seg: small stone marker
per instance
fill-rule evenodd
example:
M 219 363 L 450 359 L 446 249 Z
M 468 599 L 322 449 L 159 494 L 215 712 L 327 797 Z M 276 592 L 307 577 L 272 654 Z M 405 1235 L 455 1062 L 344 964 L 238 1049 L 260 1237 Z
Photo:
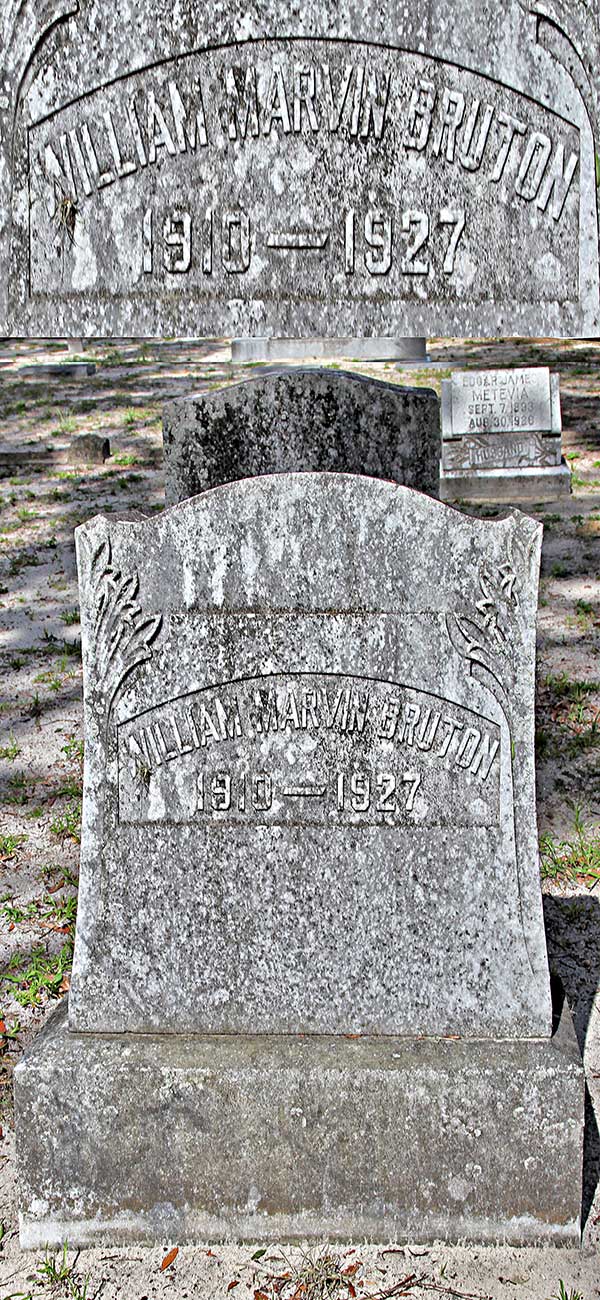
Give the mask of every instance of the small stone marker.
M 69 444 L 55 444 L 43 446 L 38 445 L 15 447 L 0 447 L 0 476 L 7 475 L 26 465 L 38 466 L 42 468 L 54 464 L 103 464 L 111 455 L 109 439 L 100 434 L 88 433 L 75 436 Z
M 73 463 L 95 464 L 103 464 L 111 455 L 109 439 L 102 434 L 90 433 L 78 434 L 72 439 L 68 452 L 68 456 Z
M 562 456 L 561 439 L 562 426 L 558 375 L 541 368 L 455 372 L 450 380 L 442 380 L 442 456 L 440 492 L 444 500 L 545 500 L 569 494 L 571 473 Z
M 343 8 L 331 0 L 300 6 L 269 0 L 259 5 L 232 0 L 207 12 L 199 0 L 178 0 L 176 21 L 163 0 L 128 0 L 127 14 L 103 0 L 4 0 L 0 36 L 3 52 L 0 125 L 0 334 L 154 336 L 195 334 L 232 337 L 486 335 L 521 334 L 591 337 L 600 331 L 600 279 L 595 157 L 600 153 L 598 80 L 599 30 L 594 4 L 553 5 L 550 16 L 530 12 L 522 0 L 459 5 L 453 0 L 408 4 L 403 0 Z M 590 60 L 587 76 L 572 51 Z
M 300 471 L 331 471 L 369 475 L 399 482 L 435 496 L 439 495 L 439 399 L 431 389 L 402 387 L 340 371 L 314 368 L 269 372 L 221 389 L 176 400 L 165 405 L 163 425 L 166 503 L 170 505 L 228 481 L 265 474 Z
M 68 1020 L 59 1012 L 15 1073 L 23 1244 L 105 1241 L 351 1235 L 566 1241 L 578 1237 L 583 1099 L 582 1065 L 566 1007 L 554 1038 L 536 845 L 533 743 L 535 620 L 541 527 L 519 513 L 495 524 L 463 516 L 425 495 L 379 480 L 337 474 L 281 474 L 226 484 L 147 521 L 120 523 L 100 516 L 77 530 L 85 693 L 86 768 L 79 914 Z
M 93 376 L 96 371 L 96 366 L 93 362 L 79 361 L 61 361 L 57 362 L 43 362 L 21 367 L 20 376 L 29 376 L 40 379 L 46 377 L 59 380 L 83 379 Z

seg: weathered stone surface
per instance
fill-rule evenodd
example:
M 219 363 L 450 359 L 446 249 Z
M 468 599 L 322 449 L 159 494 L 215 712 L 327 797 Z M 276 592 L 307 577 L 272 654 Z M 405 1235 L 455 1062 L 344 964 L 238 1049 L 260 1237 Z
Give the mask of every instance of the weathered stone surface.
M 595 153 L 599 152 L 597 75 L 600 40 L 597 14 L 579 0 L 554 0 L 539 14 L 517 0 L 458 6 L 454 0 L 374 0 L 296 5 L 267 2 L 249 9 L 241 0 L 207 10 L 196 0 L 180 0 L 174 10 L 156 0 L 128 0 L 127 13 L 100 0 L 8 0 L 1 19 L 4 42 L 0 114 L 0 333 L 126 334 L 309 335 L 546 334 L 592 336 L 600 327 Z
M 228 481 L 272 473 L 303 471 L 332 471 L 363 474 L 389 479 L 437 496 L 439 491 L 439 402 L 433 390 L 405 388 L 342 372 L 312 368 L 270 373 L 215 391 L 195 395 L 165 404 L 163 426 L 166 502 L 170 505 Z
M 353 1238 L 578 1243 L 579 1232 L 584 1074 L 570 1016 L 565 1004 L 557 1033 L 547 1041 L 496 1043 L 385 1038 L 214 1036 L 105 1036 L 68 1033 L 63 1005 L 15 1071 L 22 1246 L 34 1249 L 67 1241 L 71 1246 L 137 1240 L 156 1242 L 238 1238 L 273 1240 L 292 1236 Z
M 237 363 L 295 361 L 322 359 L 337 360 L 346 359 L 377 361 L 427 362 L 426 338 L 422 337 L 396 338 L 257 338 L 233 339 L 231 346 L 232 362 Z
M 34 376 L 38 378 L 47 377 L 60 380 L 84 379 L 90 377 L 96 373 L 96 367 L 94 363 L 82 361 L 61 362 L 39 363 L 21 368 L 21 375 Z
M 494 523 L 463 517 L 428 497 L 383 481 L 336 474 L 289 474 L 229 483 L 142 523 L 119 523 L 100 516 L 77 530 L 84 666 L 86 757 L 80 899 L 70 1007 L 71 1029 L 90 1031 L 423 1034 L 479 1038 L 540 1037 L 550 1032 L 550 1000 L 538 871 L 533 758 L 535 619 L 541 527 L 520 514 Z

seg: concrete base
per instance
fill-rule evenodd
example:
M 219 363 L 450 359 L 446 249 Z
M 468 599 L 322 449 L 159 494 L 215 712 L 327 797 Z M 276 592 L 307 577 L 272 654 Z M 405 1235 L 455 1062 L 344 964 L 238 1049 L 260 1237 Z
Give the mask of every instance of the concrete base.
M 305 363 L 313 361 L 333 360 L 382 361 L 400 361 L 406 364 L 426 363 L 428 359 L 425 338 L 418 337 L 402 338 L 317 338 L 289 339 L 259 337 L 234 339 L 231 344 L 232 362 L 237 363 L 296 361 Z
M 584 1091 L 582 1063 L 566 1003 L 551 1040 L 497 1042 L 391 1038 L 107 1035 L 69 1033 L 64 1001 L 15 1072 L 15 1089 L 21 1244 L 23 1248 L 137 1241 L 156 1243 L 217 1239 L 355 1238 L 563 1244 L 579 1243 Z
M 476 470 L 447 470 L 442 465 L 440 477 L 440 500 L 447 502 L 464 501 L 478 503 L 507 501 L 513 503 L 540 502 L 556 500 L 571 495 L 571 469 L 563 457 L 560 466 Z

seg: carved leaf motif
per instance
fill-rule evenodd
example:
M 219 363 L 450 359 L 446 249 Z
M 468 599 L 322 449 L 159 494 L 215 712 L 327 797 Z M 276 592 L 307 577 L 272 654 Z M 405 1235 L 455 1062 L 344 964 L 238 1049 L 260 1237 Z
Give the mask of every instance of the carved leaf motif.
M 110 541 L 104 540 L 92 555 L 90 563 L 90 581 L 95 593 L 94 636 L 94 654 L 96 669 L 97 691 L 103 698 L 107 726 L 117 696 L 125 681 L 134 670 L 151 658 L 152 647 L 162 625 L 162 614 L 146 615 L 138 602 L 139 580 L 137 571 L 125 576 L 113 565 Z
M 514 683 L 515 659 L 511 652 L 515 637 L 519 635 L 519 615 L 521 610 L 520 585 L 533 579 L 532 566 L 536 552 L 534 546 L 535 526 L 524 516 L 516 514 L 505 562 L 494 569 L 485 564 L 481 565 L 477 579 L 478 590 L 473 599 L 471 607 L 456 615 L 449 615 L 446 620 L 448 635 L 454 647 L 461 656 L 485 671 L 498 685 L 510 712 L 511 690 Z
M 454 647 L 462 657 L 484 668 L 494 679 L 505 694 L 509 691 L 512 680 L 512 663 L 509 655 L 510 643 L 514 630 L 515 617 L 519 607 L 516 573 L 511 563 L 506 563 L 495 571 L 483 565 L 478 576 L 479 598 L 474 597 L 473 608 L 463 614 L 449 615 L 447 619 L 448 634 Z

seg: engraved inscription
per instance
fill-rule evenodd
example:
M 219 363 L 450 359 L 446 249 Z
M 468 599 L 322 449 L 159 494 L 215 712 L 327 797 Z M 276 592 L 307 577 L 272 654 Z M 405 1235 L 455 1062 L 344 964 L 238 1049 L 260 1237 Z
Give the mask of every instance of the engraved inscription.
M 121 822 L 238 822 L 379 825 L 497 825 L 499 802 L 500 734 L 498 724 L 455 703 L 398 683 L 324 675 L 301 674 L 227 682 L 164 704 L 119 726 L 119 801 Z
M 550 374 L 548 368 L 530 369 L 514 369 L 502 371 L 460 372 L 453 374 L 451 382 L 452 408 L 452 434 L 500 433 L 504 431 L 525 432 L 550 432 L 552 428 L 552 412 Z
M 30 293 L 67 295 L 96 289 L 94 268 L 104 246 L 114 247 L 114 257 L 103 261 L 103 293 L 133 297 L 182 290 L 203 302 L 231 298 L 234 276 L 237 294 L 271 300 L 276 276 L 278 298 L 347 301 L 376 292 L 382 300 L 460 302 L 557 302 L 579 298 L 579 131 L 567 121 L 507 86 L 421 54 L 337 40 L 274 39 L 194 53 L 131 74 L 100 88 L 29 128 L 30 184 Z M 65 202 L 72 204 L 74 229 L 68 241 L 59 218 Z M 505 252 L 501 259 L 480 257 L 487 239 Z
M 459 439 L 445 441 L 443 445 L 442 460 L 445 469 L 494 468 L 516 468 L 526 466 L 555 466 L 561 464 L 561 438 L 544 437 L 540 434 L 531 433 L 521 438 L 510 434 L 487 434 L 478 437 L 466 436 Z

